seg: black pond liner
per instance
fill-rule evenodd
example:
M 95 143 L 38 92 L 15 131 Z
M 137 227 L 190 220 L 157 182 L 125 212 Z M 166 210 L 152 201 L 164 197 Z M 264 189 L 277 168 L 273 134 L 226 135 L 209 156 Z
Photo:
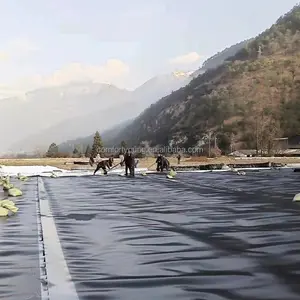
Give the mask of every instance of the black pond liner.
M 299 192 L 299 178 L 292 172 L 269 171 L 252 173 L 242 176 L 230 173 L 179 173 L 174 181 L 161 176 L 139 176 L 132 178 L 115 176 L 59 178 L 42 178 L 49 201 L 66 261 L 78 294 L 78 299 L 110 299 L 139 300 L 168 299 L 245 300 L 271 299 L 286 300 L 300 300 L 300 207 L 292 201 L 294 195 Z
M 8 217 L 0 217 L 0 299 L 11 300 L 41 300 L 41 280 L 39 258 L 38 231 L 37 222 L 37 211 L 36 207 L 37 199 L 37 183 L 36 178 L 30 178 L 29 182 L 24 182 L 11 179 L 11 181 L 14 185 L 22 190 L 23 196 L 9 199 L 14 201 L 19 210 L 15 215 Z M 7 198 L 7 193 L 0 192 L 0 199 Z

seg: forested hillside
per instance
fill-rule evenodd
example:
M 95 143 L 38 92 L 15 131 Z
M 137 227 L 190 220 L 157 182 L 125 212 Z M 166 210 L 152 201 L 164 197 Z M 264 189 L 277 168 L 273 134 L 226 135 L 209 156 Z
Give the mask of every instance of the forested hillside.
M 148 141 L 152 145 L 166 145 L 170 144 L 188 147 L 195 145 L 210 131 L 217 135 L 221 149 L 226 150 L 231 143 L 236 148 L 255 148 L 272 150 L 274 137 L 289 136 L 300 133 L 300 26 L 300 7 L 296 6 L 290 12 L 283 16 L 270 28 L 252 40 L 223 64 L 214 69 L 208 71 L 194 79 L 188 86 L 182 88 L 152 105 L 141 114 L 135 121 L 125 128 L 114 141 L 115 144 L 124 139 L 129 145 L 137 145 L 143 141 Z

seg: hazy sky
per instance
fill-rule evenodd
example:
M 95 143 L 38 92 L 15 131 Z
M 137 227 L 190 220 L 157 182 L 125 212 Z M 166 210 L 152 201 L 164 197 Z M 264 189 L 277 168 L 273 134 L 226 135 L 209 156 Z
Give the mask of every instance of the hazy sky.
M 255 0 L 249 1 L 237 0 L 80 0 L 0 0 L 0 97 L 7 96 L 39 87 L 64 84 L 76 80 L 91 80 L 114 83 L 120 87 L 134 88 L 153 76 L 176 70 L 196 70 L 206 58 L 227 47 L 240 41 L 254 36 L 264 30 L 277 20 L 279 16 L 290 10 L 298 2 L 293 0 Z

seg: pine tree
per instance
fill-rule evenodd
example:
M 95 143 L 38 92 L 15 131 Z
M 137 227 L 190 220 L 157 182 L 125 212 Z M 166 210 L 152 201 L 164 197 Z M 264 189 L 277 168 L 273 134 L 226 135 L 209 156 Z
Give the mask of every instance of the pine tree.
M 73 156 L 76 157 L 81 157 L 82 154 L 80 153 L 82 152 L 81 149 L 81 145 L 76 145 L 73 151 Z
M 91 155 L 91 149 L 89 143 L 86 148 L 85 155 L 85 157 L 89 158 Z
M 56 157 L 58 154 L 58 146 L 54 143 L 52 143 L 49 147 L 47 153 L 46 152 L 46 157 Z
M 91 156 L 94 157 L 95 157 L 102 152 L 103 147 L 103 143 L 100 135 L 98 131 L 95 134 L 93 143 L 91 152 Z

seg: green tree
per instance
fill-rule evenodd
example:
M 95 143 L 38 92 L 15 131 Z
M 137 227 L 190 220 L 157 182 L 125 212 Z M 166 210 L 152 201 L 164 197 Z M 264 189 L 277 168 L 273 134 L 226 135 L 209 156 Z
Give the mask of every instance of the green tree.
M 82 153 L 81 149 L 81 145 L 76 145 L 74 148 L 73 152 L 73 156 L 77 157 L 81 157 L 82 154 L 81 151 Z
M 97 131 L 94 136 L 94 138 L 91 152 L 91 156 L 94 157 L 95 157 L 102 152 L 103 147 L 103 143 L 100 135 L 98 131 Z
M 75 156 L 75 157 L 79 156 L 79 152 L 77 148 L 75 147 L 73 151 L 73 156 Z
M 49 147 L 47 153 L 46 152 L 46 157 L 57 157 L 58 153 L 58 145 L 57 147 L 56 143 L 52 143 Z
M 217 143 L 219 148 L 223 153 L 227 154 L 230 150 L 231 143 L 230 139 L 227 134 L 222 133 L 218 135 L 218 143 Z
M 88 144 L 86 148 L 85 155 L 85 157 L 89 158 L 91 155 L 91 148 L 89 144 Z

